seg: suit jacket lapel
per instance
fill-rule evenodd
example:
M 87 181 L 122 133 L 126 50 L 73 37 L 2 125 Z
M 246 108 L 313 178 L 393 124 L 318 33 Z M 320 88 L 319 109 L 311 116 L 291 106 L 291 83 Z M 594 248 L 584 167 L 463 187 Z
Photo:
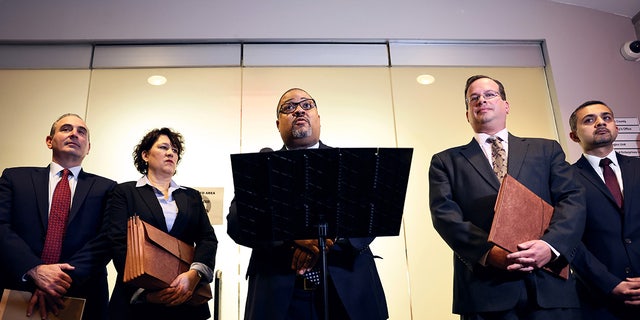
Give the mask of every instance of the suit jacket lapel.
M 319 149 L 331 149 L 332 147 L 325 145 L 320 139 L 319 141 Z M 287 150 L 286 145 L 284 145 L 277 151 L 285 151 Z
M 508 159 L 507 163 L 508 169 L 508 174 L 517 179 L 522 168 L 525 157 L 526 158 L 529 146 L 529 144 L 526 139 L 515 136 L 509 133 L 508 138 Z
M 38 212 L 42 222 L 43 230 L 46 230 L 48 225 L 49 197 L 49 190 L 48 186 L 49 180 L 49 167 L 44 168 L 39 168 L 32 173 L 32 181 L 36 197 Z
M 172 229 L 170 233 L 174 235 L 181 234 L 183 229 L 187 226 L 190 212 L 189 211 L 189 207 L 188 198 L 186 194 L 183 189 L 178 189 L 173 192 L 173 196 L 175 201 L 178 208 L 178 213 Z
M 620 167 L 622 173 L 623 187 L 623 199 L 625 215 L 630 214 L 631 208 L 636 208 L 633 202 L 637 201 L 633 195 L 637 195 L 639 191 L 634 189 L 638 181 L 640 181 L 640 172 L 637 167 L 634 167 L 631 162 L 631 158 L 625 156 L 618 153 L 616 154 Z
M 469 162 L 485 181 L 495 189 L 499 191 L 500 183 L 496 175 L 493 170 L 480 146 L 474 138 L 472 138 L 471 142 L 462 148 L 461 153 Z
M 162 209 L 159 203 L 153 187 L 149 185 L 147 185 L 140 187 L 135 187 L 141 198 L 146 205 L 149 210 L 149 215 L 156 221 L 146 221 L 151 223 L 159 229 L 167 233 L 168 233 L 166 222 Z M 141 214 L 139 211 L 137 214 Z
M 575 164 L 578 169 L 579 173 L 581 174 L 591 183 L 602 193 L 607 197 L 610 202 L 612 202 L 617 208 L 617 205 L 613 196 L 602 179 L 597 173 L 583 154 Z M 623 180 L 624 182 L 626 172 L 623 176 Z M 621 160 L 618 161 L 621 162 Z
M 77 184 L 74 193 L 71 209 L 70 208 L 69 221 L 71 221 L 77 215 L 89 192 L 93 183 L 93 179 L 89 179 L 88 175 L 81 170 L 79 173 L 77 180 Z

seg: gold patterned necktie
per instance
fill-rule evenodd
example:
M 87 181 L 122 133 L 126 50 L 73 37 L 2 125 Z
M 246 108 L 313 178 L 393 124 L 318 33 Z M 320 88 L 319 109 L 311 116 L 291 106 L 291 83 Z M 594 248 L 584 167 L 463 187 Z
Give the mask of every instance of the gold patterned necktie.
M 492 154 L 492 162 L 493 170 L 501 183 L 504 177 L 507 173 L 507 163 L 506 152 L 503 146 L 499 137 L 495 136 L 491 136 L 485 140 L 491 144 Z

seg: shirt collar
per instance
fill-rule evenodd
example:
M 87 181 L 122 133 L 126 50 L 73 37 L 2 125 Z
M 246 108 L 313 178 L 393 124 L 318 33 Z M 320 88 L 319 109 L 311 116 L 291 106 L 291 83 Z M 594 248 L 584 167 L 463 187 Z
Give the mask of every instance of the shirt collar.
M 317 143 L 305 149 L 319 149 L 320 143 L 320 141 L 317 142 Z M 290 150 L 286 145 L 285 146 L 286 150 Z
M 50 169 L 50 175 L 55 175 L 57 176 L 59 172 L 65 168 L 58 164 L 52 161 L 49 167 Z M 72 174 L 73 179 L 77 180 L 80 172 L 82 168 L 81 166 L 77 166 L 73 167 L 67 168 Z
M 591 165 L 591 166 L 595 168 L 599 168 L 599 164 L 601 159 L 603 159 L 603 158 L 596 156 L 588 154 L 583 154 L 588 161 Z M 614 149 L 608 155 L 606 155 L 606 158 L 609 158 L 616 167 L 619 167 L 617 157 Z
M 502 143 L 504 144 L 508 144 L 508 130 L 505 128 L 492 135 L 491 135 L 484 133 L 477 133 L 475 134 L 475 138 L 478 142 L 481 145 L 485 143 L 486 143 L 487 138 L 491 137 L 492 136 L 496 136 L 500 138 Z
M 148 185 L 154 188 L 155 188 L 150 182 L 148 179 L 147 175 L 143 175 L 140 179 L 138 179 L 136 183 L 136 187 L 142 187 L 146 185 Z M 172 179 L 170 183 L 169 190 L 170 195 L 173 191 L 174 191 L 178 189 L 185 189 L 185 188 L 179 185 Z

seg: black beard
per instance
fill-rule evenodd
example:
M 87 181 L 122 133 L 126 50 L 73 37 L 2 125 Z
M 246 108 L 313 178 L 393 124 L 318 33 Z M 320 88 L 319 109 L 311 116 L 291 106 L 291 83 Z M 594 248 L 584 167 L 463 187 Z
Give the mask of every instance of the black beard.
M 312 128 L 311 127 L 307 128 L 303 128 L 305 127 L 298 129 L 293 129 L 292 132 L 292 136 L 295 138 L 305 138 L 311 136 L 312 132 Z
M 611 135 L 608 135 L 604 136 L 596 136 L 594 139 L 594 145 L 598 146 L 602 145 L 606 145 L 612 143 L 613 139 Z

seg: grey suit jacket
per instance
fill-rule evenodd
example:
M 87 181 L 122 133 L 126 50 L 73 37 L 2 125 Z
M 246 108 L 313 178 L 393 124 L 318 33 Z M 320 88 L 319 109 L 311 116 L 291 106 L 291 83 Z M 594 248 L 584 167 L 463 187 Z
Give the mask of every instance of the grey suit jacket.
M 500 184 L 478 143 L 473 138 L 469 144 L 449 149 L 434 155 L 431 161 L 429 172 L 430 207 L 433 225 L 437 231 L 454 252 L 454 293 L 453 312 L 461 314 L 506 310 L 515 306 L 522 291 L 528 287 L 532 289 L 539 307 L 548 308 L 578 307 L 573 278 L 563 280 L 545 271 L 537 270 L 530 274 L 504 271 L 490 266 L 481 265 L 480 261 L 492 246 L 487 240 L 494 213 L 494 206 Z M 536 138 L 521 138 L 509 134 L 508 173 L 554 207 L 554 214 L 549 227 L 542 239 L 560 252 L 562 257 L 553 262 L 562 266 L 572 260 L 584 226 L 584 193 L 575 181 L 573 170 L 565 160 L 565 156 L 559 144 L 555 141 Z M 526 207 L 521 211 L 526 215 Z

